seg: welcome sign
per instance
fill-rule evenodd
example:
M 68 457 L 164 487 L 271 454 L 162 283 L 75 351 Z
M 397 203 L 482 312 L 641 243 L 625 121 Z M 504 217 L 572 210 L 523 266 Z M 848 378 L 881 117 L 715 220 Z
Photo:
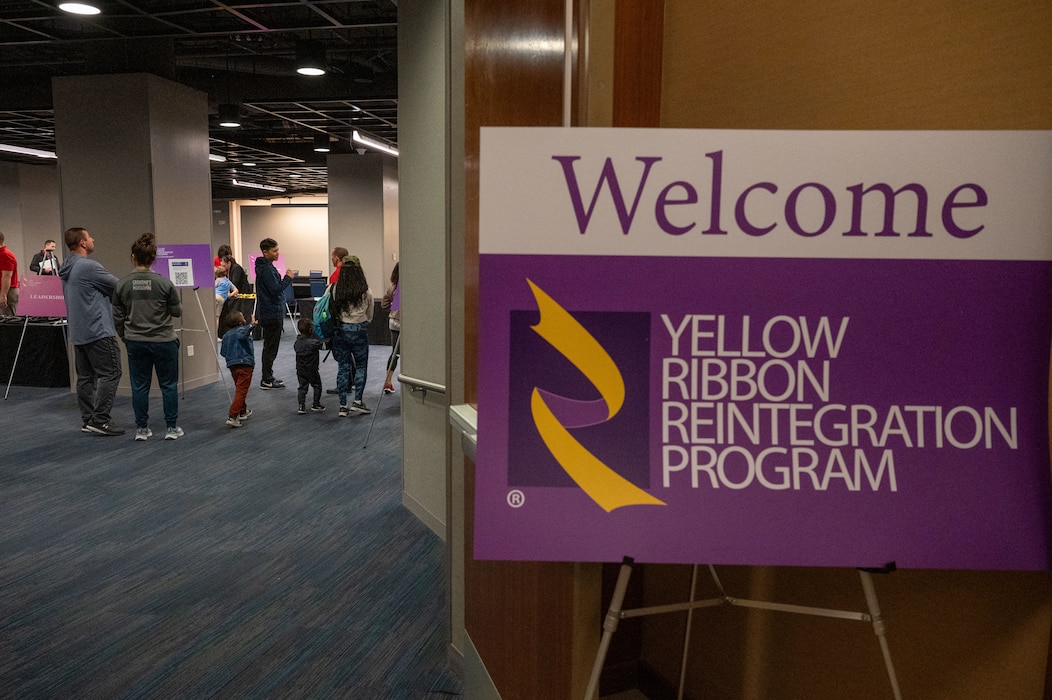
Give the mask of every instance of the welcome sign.
M 486 128 L 481 143 L 479 382 L 475 542 L 476 558 L 618 562 L 625 555 L 649 562 L 790 565 L 1019 569 L 1049 569 L 1052 507 L 1047 409 L 1052 302 L 1052 132 L 804 132 Z

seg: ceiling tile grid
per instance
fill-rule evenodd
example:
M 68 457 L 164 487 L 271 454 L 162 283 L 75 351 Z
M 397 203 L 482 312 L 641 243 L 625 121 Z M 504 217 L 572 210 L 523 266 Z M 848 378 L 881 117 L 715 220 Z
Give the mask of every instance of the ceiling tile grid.
M 210 106 L 209 130 L 211 154 L 226 160 L 211 163 L 214 196 L 221 199 L 268 195 L 274 192 L 231 185 L 233 179 L 281 189 L 285 195 L 326 191 L 325 155 L 313 150 L 315 134 L 327 135 L 333 152 L 356 152 L 350 141 L 352 129 L 397 148 L 397 0 L 98 0 L 102 14 L 85 17 L 69 15 L 45 0 L 6 0 L 0 4 L 0 143 L 54 152 L 54 121 L 50 101 L 50 79 L 59 76 L 148 71 L 207 93 Z M 329 73 L 318 79 L 295 74 L 297 43 L 306 40 L 323 43 Z M 216 112 L 223 103 L 240 104 L 241 128 L 220 128 Z M 0 152 L 0 161 L 41 162 L 32 156 Z

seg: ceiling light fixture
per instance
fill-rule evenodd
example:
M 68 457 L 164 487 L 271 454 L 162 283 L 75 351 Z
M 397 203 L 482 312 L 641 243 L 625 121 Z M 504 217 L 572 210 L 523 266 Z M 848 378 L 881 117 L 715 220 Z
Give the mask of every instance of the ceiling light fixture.
M 219 104 L 218 109 L 219 126 L 227 128 L 237 128 L 241 126 L 240 115 L 240 106 L 237 104 Z
M 58 5 L 60 10 L 73 14 L 84 15 L 95 15 L 100 14 L 101 10 L 93 4 L 78 2 L 63 2 Z
M 383 152 L 395 157 L 399 157 L 399 151 L 396 149 L 370 137 L 361 135 L 359 131 L 355 130 L 352 133 L 352 141 Z
M 227 161 L 227 158 L 221 155 L 213 154 L 210 153 L 208 157 L 209 161 L 218 162 L 222 163 Z
M 238 179 L 232 179 L 233 185 L 241 187 L 278 192 L 283 192 L 286 190 L 280 187 L 257 183 L 252 183 L 236 180 Z
M 314 142 L 313 151 L 321 153 L 326 153 L 330 152 L 330 140 L 328 134 L 316 134 L 314 137 Z
M 320 76 L 325 74 L 328 70 L 325 46 L 320 40 L 309 39 L 296 41 L 296 70 L 299 74 L 307 76 Z
M 8 152 L 23 155 L 34 156 L 39 158 L 56 159 L 57 157 L 56 153 L 48 151 L 5 144 L 0 144 L 0 151 Z

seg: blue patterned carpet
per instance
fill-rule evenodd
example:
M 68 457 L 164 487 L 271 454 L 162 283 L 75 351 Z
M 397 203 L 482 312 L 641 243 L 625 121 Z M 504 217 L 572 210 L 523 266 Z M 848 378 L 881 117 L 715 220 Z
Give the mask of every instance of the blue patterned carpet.
M 285 334 L 275 372 L 291 386 L 281 391 L 259 391 L 257 377 L 248 399 L 254 414 L 240 430 L 224 426 L 228 398 L 221 383 L 181 394 L 180 423 L 187 435 L 177 441 L 164 441 L 159 398 L 151 399 L 153 439 L 136 443 L 129 397 L 117 397 L 113 420 L 130 431 L 123 437 L 81 434 L 75 399 L 67 390 L 14 387 L 0 407 L 0 698 L 459 698 L 462 685 L 446 666 L 445 544 L 401 506 L 401 455 L 400 392 L 384 398 L 367 446 L 363 448 L 372 415 L 338 418 L 336 396 L 326 395 L 327 412 L 297 416 L 291 335 Z M 388 348 L 372 347 L 366 403 L 376 408 Z M 336 366 L 331 357 L 321 368 L 326 387 L 334 386 Z

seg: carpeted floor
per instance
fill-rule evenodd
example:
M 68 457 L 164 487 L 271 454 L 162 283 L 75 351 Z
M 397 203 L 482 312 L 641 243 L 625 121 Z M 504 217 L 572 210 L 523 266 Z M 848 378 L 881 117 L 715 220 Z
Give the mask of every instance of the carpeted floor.
M 151 399 L 153 439 L 136 443 L 129 397 L 117 396 L 113 420 L 130 431 L 123 437 L 82 434 L 75 399 L 67 390 L 14 387 L 0 406 L 0 698 L 459 698 L 463 686 L 446 666 L 447 615 L 444 543 L 401 506 L 401 388 L 383 399 L 366 447 L 372 415 L 337 416 L 337 398 L 325 395 L 326 412 L 297 416 L 291 333 L 285 333 L 275 371 L 291 387 L 267 392 L 258 389 L 258 371 L 248 400 L 254 414 L 240 430 L 224 426 L 228 397 L 221 383 L 180 394 L 180 424 L 187 434 L 177 441 L 164 441 L 159 397 Z M 375 410 L 389 348 L 373 346 L 365 400 Z M 326 387 L 335 386 L 335 362 L 330 358 L 321 368 Z

